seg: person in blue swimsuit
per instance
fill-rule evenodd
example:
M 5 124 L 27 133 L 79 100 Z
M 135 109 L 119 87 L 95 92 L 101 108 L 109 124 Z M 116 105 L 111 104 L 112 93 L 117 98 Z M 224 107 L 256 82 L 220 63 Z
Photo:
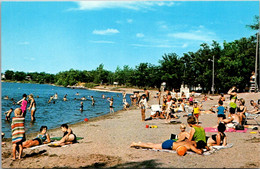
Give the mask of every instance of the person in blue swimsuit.
M 49 143 L 51 142 L 49 134 L 47 132 L 47 126 L 41 126 L 40 131 L 40 132 L 34 139 L 23 142 L 22 146 L 24 147 L 22 148 L 27 148 L 35 146 L 44 144 Z

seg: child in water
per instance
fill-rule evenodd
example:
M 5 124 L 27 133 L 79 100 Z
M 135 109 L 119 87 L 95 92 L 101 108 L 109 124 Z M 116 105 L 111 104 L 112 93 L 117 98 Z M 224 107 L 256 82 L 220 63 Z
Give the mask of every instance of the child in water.
M 11 107 L 9 110 L 4 113 L 5 114 L 6 114 L 5 120 L 6 119 L 8 122 L 10 119 L 10 117 L 13 110 Z
M 21 107 L 22 112 L 22 116 L 25 117 L 26 114 L 27 104 L 28 103 L 26 99 L 27 97 L 27 95 L 25 94 L 23 94 L 23 98 L 19 101 L 16 103 L 21 105 L 20 109 Z

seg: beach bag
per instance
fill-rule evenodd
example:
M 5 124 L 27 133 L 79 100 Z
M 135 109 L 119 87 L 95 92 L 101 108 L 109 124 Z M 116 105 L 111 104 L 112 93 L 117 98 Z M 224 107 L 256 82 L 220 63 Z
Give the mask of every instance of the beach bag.
M 239 124 L 235 126 L 235 129 L 238 130 L 244 130 L 244 126 Z

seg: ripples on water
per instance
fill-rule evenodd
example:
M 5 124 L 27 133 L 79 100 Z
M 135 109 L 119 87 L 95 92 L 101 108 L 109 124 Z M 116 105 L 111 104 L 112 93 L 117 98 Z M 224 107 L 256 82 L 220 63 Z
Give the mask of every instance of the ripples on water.
M 40 126 L 44 125 L 48 126 L 49 129 L 59 127 L 61 124 L 66 123 L 71 124 L 82 121 L 86 118 L 91 118 L 101 116 L 109 113 L 109 103 L 106 99 L 102 99 L 102 93 L 107 97 L 113 96 L 114 100 L 114 110 L 117 111 L 123 109 L 122 97 L 122 93 L 101 92 L 82 89 L 72 89 L 42 84 L 34 84 L 12 83 L 2 82 L 2 132 L 4 132 L 7 138 L 11 137 L 11 122 L 6 121 L 4 113 L 11 108 L 15 109 L 16 108 L 20 107 L 20 105 L 13 105 L 10 99 L 13 98 L 16 102 L 19 101 L 24 93 L 28 95 L 33 93 L 36 103 L 36 107 L 37 109 L 35 115 L 36 121 L 33 123 L 31 123 L 30 111 L 27 110 L 25 122 L 26 133 L 39 132 Z M 58 98 L 55 102 L 55 104 L 52 103 L 48 104 L 49 97 L 56 93 L 58 94 Z M 84 105 L 84 110 L 82 113 L 80 110 L 80 102 L 82 101 Z M 92 106 L 90 96 L 92 95 L 95 100 L 95 106 Z M 84 96 L 88 99 L 85 102 L 79 99 Z M 63 97 L 66 93 L 68 101 L 64 102 Z M 6 95 L 10 96 L 8 101 L 3 99 Z M 130 102 L 129 95 L 127 95 L 127 102 L 131 103 Z M 10 118 L 14 117 L 14 113 L 13 111 Z M 78 91 L 79 95 L 75 95 Z M 28 102 L 28 109 L 30 102 Z M 40 98 L 36 98 L 37 95 Z

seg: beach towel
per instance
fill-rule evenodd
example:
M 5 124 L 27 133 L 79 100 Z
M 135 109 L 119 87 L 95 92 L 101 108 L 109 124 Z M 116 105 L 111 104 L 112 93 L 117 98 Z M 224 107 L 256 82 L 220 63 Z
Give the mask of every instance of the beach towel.
M 208 152 L 205 148 L 203 151 L 204 151 L 202 155 L 206 156 L 209 155 L 210 155 L 214 153 L 219 150 L 229 148 L 230 148 L 234 145 L 231 143 L 230 143 L 225 146 L 212 146 L 210 150 Z M 156 149 L 146 149 L 142 148 L 142 150 L 149 150 L 159 152 L 163 152 L 174 153 L 178 153 L 174 150 L 170 150 L 164 149 L 160 150 Z M 196 154 L 196 153 L 191 151 L 187 151 L 187 154 Z
M 246 128 L 243 130 L 236 130 L 233 128 L 229 128 L 224 131 L 226 132 L 233 132 L 246 133 L 248 129 Z M 218 132 L 217 128 L 210 127 L 206 127 L 204 128 L 205 132 Z
M 12 144 L 15 144 L 24 140 L 25 140 L 25 131 L 24 124 L 25 118 L 23 117 L 13 117 L 12 120 L 11 129 L 12 127 Z
M 62 137 L 52 137 L 49 139 L 53 140 L 57 140 L 58 141 L 62 139 Z M 82 137 L 76 137 L 76 140 L 80 140 L 84 138 Z

